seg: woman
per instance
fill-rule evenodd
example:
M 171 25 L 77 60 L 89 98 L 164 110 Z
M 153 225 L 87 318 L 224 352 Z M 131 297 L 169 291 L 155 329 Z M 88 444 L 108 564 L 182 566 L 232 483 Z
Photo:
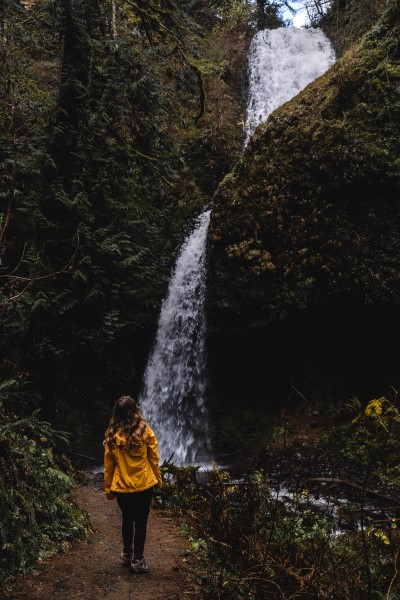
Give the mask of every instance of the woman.
M 143 555 L 146 537 L 147 523 L 154 486 L 162 487 L 162 478 L 159 463 L 158 443 L 154 433 L 144 418 L 136 401 L 131 396 L 122 396 L 115 403 L 112 417 L 105 433 L 104 472 L 104 484 L 106 497 L 111 500 L 116 498 L 122 513 L 122 530 L 123 550 L 121 556 L 124 565 L 130 565 L 131 572 L 138 573 L 147 573 L 150 569 Z

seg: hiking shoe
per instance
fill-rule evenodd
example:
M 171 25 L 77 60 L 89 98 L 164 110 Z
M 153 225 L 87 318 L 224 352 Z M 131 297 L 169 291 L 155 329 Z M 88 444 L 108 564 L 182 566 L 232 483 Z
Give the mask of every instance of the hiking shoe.
M 137 559 L 133 558 L 131 563 L 130 570 L 131 572 L 136 573 L 148 573 L 149 571 L 149 567 L 144 558 L 140 559 Z
M 123 566 L 129 566 L 133 558 L 133 552 L 128 553 L 126 552 L 122 552 L 120 556 L 121 560 L 122 560 Z

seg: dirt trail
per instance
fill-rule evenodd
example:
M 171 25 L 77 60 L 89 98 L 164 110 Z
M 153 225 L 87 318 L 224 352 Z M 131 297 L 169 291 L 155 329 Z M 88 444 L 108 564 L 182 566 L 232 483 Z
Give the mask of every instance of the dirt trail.
M 100 600 L 179 600 L 199 596 L 191 566 L 191 555 L 188 549 L 188 545 L 177 529 L 175 521 L 153 508 L 150 514 L 145 554 L 151 570 L 148 574 L 135 575 L 121 565 L 119 556 L 121 551 L 121 518 L 117 502 L 105 500 L 102 485 L 102 476 L 90 475 L 88 485 L 79 487 L 75 493 L 79 506 L 90 514 L 93 532 L 86 541 L 74 543 L 68 554 L 59 554 L 39 564 L 32 575 L 18 577 L 13 590 L 5 595 L 6 600 Z

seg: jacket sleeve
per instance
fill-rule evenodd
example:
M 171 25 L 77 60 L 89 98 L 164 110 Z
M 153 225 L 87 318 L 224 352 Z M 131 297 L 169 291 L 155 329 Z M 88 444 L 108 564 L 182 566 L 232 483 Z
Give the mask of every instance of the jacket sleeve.
M 111 492 L 111 488 L 114 472 L 115 465 L 115 461 L 114 454 L 106 442 L 104 453 L 104 485 L 105 493 L 108 494 Z
M 155 435 L 149 426 L 149 432 L 150 434 L 147 439 L 147 455 L 150 465 L 155 476 L 157 480 L 157 484 L 161 489 L 162 485 L 162 474 L 159 465 L 159 461 L 160 459 L 158 449 L 158 443 Z

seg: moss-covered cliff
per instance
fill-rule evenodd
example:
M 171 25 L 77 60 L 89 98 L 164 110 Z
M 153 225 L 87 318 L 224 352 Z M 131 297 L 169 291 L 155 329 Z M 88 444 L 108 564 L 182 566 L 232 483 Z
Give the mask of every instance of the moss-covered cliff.
M 327 73 L 311 84 L 298 96 L 273 113 L 257 131 L 233 172 L 224 179 L 214 197 L 210 239 L 211 279 L 211 305 L 214 325 L 243 328 L 273 322 L 307 311 L 380 305 L 400 307 L 400 271 L 398 258 L 400 250 L 400 45 L 400 0 L 388 0 L 376 23 L 360 42 L 350 48 Z

